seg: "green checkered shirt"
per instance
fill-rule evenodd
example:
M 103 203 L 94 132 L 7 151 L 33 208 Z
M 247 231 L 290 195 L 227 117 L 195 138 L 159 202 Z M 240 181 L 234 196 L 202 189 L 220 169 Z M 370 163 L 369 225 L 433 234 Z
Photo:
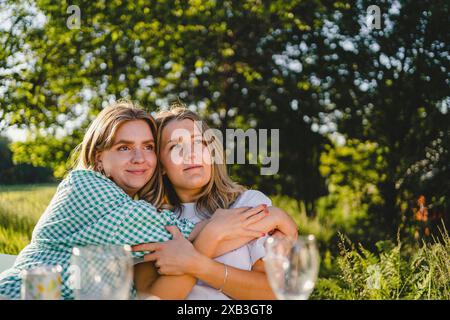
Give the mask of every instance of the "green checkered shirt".
M 164 226 L 176 225 L 187 238 L 195 226 L 186 219 L 178 219 L 172 211 L 165 210 L 159 211 L 149 203 L 143 200 L 134 200 L 112 181 L 101 174 L 91 170 L 74 170 L 60 183 L 54 196 L 46 210 L 39 220 L 33 232 L 31 242 L 20 253 L 13 267 L 0 274 L 0 295 L 12 299 L 19 299 L 21 283 L 20 274 L 21 270 L 33 268 L 42 265 L 59 265 L 63 266 L 62 281 L 62 298 L 67 299 L 73 299 L 73 293 L 69 286 L 68 279 L 69 275 L 68 270 L 73 247 L 78 246 L 115 244 L 113 245 L 133 245 L 141 243 L 166 241 L 172 238 L 171 234 L 165 230 Z M 141 257 L 144 253 L 133 253 L 134 257 Z

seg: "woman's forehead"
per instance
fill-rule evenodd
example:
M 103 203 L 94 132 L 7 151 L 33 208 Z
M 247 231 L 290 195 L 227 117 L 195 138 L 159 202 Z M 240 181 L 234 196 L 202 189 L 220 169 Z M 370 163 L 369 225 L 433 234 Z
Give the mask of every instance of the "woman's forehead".
M 194 136 L 201 136 L 201 132 L 199 126 L 193 120 L 189 119 L 184 119 L 182 120 L 173 120 L 168 123 L 163 129 L 162 136 L 163 143 L 167 143 L 174 140 L 178 141 L 184 138 L 190 138 Z
M 132 121 L 127 121 L 121 124 L 118 128 L 116 132 L 114 137 L 114 141 L 125 140 L 141 141 L 146 140 L 153 140 L 153 135 L 149 125 L 145 120 L 130 120 Z

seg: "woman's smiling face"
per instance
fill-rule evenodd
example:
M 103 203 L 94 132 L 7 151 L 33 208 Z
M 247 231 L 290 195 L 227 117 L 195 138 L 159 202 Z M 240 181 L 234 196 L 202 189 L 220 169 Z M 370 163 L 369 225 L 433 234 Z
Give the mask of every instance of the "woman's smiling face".
M 190 202 L 195 200 L 195 195 L 201 192 L 202 188 L 207 185 L 211 178 L 212 167 L 210 154 L 201 134 L 195 127 L 194 121 L 189 119 L 172 120 L 163 128 L 161 140 L 160 159 L 164 174 L 166 174 L 177 194 L 183 202 Z
M 98 165 L 102 167 L 106 175 L 112 180 L 128 194 L 132 197 L 149 182 L 155 171 L 157 160 L 155 150 L 155 143 L 153 135 L 149 125 L 145 120 L 132 120 L 124 123 L 118 128 L 115 134 L 113 143 L 110 149 L 99 152 L 96 157 Z

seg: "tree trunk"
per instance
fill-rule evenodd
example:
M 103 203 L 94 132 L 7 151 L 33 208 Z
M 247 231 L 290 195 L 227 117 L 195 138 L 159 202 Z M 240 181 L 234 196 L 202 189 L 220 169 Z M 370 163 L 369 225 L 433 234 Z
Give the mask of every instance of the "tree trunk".
M 387 236 L 392 237 L 392 240 L 396 238 L 397 231 L 399 224 L 401 214 L 400 209 L 397 204 L 398 193 L 395 187 L 395 182 L 392 177 L 388 177 L 386 181 L 380 185 L 380 191 L 381 195 L 384 200 L 384 204 L 382 208 L 380 213 L 381 221 L 380 225 L 383 229 Z

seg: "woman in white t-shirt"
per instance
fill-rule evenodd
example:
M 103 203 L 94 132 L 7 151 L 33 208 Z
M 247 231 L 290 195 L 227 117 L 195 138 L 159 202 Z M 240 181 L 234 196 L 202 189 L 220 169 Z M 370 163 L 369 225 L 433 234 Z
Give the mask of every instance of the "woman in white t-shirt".
M 221 208 L 253 207 L 265 204 L 267 219 L 262 219 L 280 233 L 293 238 L 297 238 L 297 226 L 290 216 L 280 209 L 273 207 L 270 199 L 261 192 L 254 190 L 248 190 L 229 179 L 224 161 L 222 145 L 212 131 L 198 115 L 182 106 L 178 105 L 157 115 L 158 129 L 157 145 L 162 175 L 163 190 L 167 205 L 182 217 L 195 223 L 210 218 L 212 213 Z M 139 250 L 155 251 L 145 256 L 145 261 L 155 261 L 155 265 L 160 275 L 184 275 L 189 277 L 181 278 L 175 287 L 168 288 L 165 290 L 188 290 L 187 299 L 205 300 L 210 299 L 274 299 L 274 295 L 268 283 L 262 259 L 265 254 L 264 243 L 267 237 L 263 232 L 260 237 L 249 241 L 246 245 L 227 253 L 223 253 L 213 259 L 197 252 L 189 242 L 180 237 L 162 244 L 148 244 L 139 246 Z M 149 263 L 144 263 L 136 269 L 139 275 L 135 278 L 137 288 L 147 286 L 152 277 Z M 164 297 L 171 297 L 168 292 Z

